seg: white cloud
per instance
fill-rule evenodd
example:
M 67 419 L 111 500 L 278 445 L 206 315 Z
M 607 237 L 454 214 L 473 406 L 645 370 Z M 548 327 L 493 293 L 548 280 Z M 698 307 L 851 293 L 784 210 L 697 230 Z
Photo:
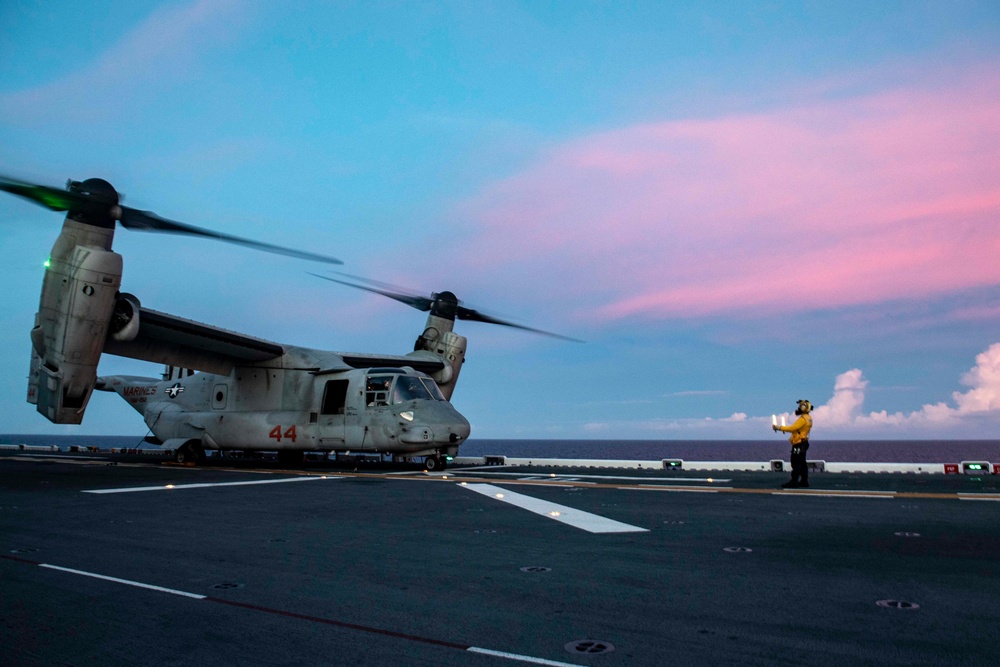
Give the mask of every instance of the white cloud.
M 976 357 L 977 365 L 965 374 L 962 379 L 962 384 L 972 387 L 967 393 L 954 392 L 953 398 L 958 405 L 958 412 L 964 414 L 1000 410 L 1000 343 L 995 343 Z
M 961 377 L 961 384 L 972 388 L 965 392 L 952 392 L 953 406 L 942 402 L 926 404 L 919 409 L 910 413 L 879 411 L 862 414 L 862 408 L 868 383 L 859 369 L 853 369 L 838 376 L 835 383 L 834 394 L 828 402 L 814 410 L 814 420 L 825 427 L 838 428 L 929 426 L 953 425 L 965 418 L 988 415 L 1000 412 L 1000 343 L 995 343 L 976 357 L 976 365 Z
M 852 369 L 836 377 L 833 397 L 824 405 L 814 408 L 814 419 L 828 425 L 848 425 L 857 419 L 864 401 L 864 393 L 869 382 L 863 378 L 861 369 Z
M 927 404 L 912 412 L 863 411 L 866 390 L 870 384 L 859 368 L 851 369 L 837 376 L 832 397 L 824 404 L 814 408 L 815 434 L 826 439 L 840 435 L 851 437 L 923 437 L 940 434 L 939 428 L 955 429 L 960 426 L 968 437 L 994 437 L 1000 430 L 1000 343 L 995 343 L 976 357 L 976 365 L 962 376 L 961 381 L 970 390 L 952 393 L 953 404 L 942 402 Z M 750 416 L 744 412 L 736 412 L 725 418 L 684 418 L 613 422 L 592 422 L 582 428 L 590 435 L 603 435 L 609 433 L 635 435 L 662 435 L 672 437 L 763 438 L 770 434 L 771 416 Z M 786 421 L 791 424 L 797 417 L 785 412 Z

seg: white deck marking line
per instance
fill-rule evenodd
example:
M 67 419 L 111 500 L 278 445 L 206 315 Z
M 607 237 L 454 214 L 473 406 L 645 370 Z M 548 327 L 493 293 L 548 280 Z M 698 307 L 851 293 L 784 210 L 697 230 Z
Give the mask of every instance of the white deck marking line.
M 532 512 L 544 517 L 593 533 L 649 532 L 647 529 L 627 524 L 552 502 L 546 501 L 488 484 L 459 484 L 459 486 Z
M 644 491 L 686 492 L 697 493 L 718 493 L 720 489 L 731 489 L 734 487 L 722 487 L 712 488 L 698 487 L 676 486 L 648 485 L 635 485 L 631 486 L 624 486 L 616 487 L 617 490 Z
M 94 460 L 98 459 L 104 461 L 110 460 L 105 456 L 97 455 L 83 456 L 68 454 L 49 453 L 41 452 L 36 453 L 28 452 L 23 452 L 23 454 L 12 458 L 32 460 L 36 460 L 59 459 Z
M 102 494 L 123 493 L 153 491 L 170 491 L 184 489 L 218 487 L 273 484 L 331 479 L 340 479 L 336 477 L 320 476 L 300 476 L 302 477 L 247 481 L 215 483 L 173 484 L 153 486 L 135 487 L 130 487 L 110 489 L 82 490 L 83 493 Z
M 539 477 L 531 476 L 533 477 L 521 477 L 517 478 L 517 481 L 540 482 L 550 486 L 575 486 L 571 483 L 591 485 L 595 484 L 594 482 L 582 481 L 577 478 L 561 478 Z
M 805 497 L 848 498 L 863 498 L 886 499 L 895 499 L 894 493 L 882 493 L 878 494 L 866 493 L 837 492 L 815 493 L 801 492 L 803 493 L 776 491 L 771 493 L 771 495 Z
M 74 569 L 47 564 L 39 564 L 40 567 L 56 570 L 127 585 L 171 594 L 196 599 L 205 599 L 207 596 L 182 591 L 143 583 Z
M 781 491 L 776 491 L 779 493 L 787 493 L 793 495 L 813 495 L 820 493 L 831 495 L 837 495 L 852 496 L 860 493 L 864 494 L 881 495 L 892 497 L 898 493 L 894 491 L 873 489 L 863 489 L 845 490 L 800 488 L 799 490 Z
M 732 481 L 731 479 L 715 478 L 690 478 L 684 477 L 672 479 L 655 477 L 585 474 L 577 474 L 570 476 L 574 479 L 581 479 L 585 478 L 598 479 L 630 480 L 656 482 L 662 482 L 667 484 L 700 482 L 711 483 L 727 483 Z M 534 477 L 542 479 L 566 479 L 567 475 L 553 474 L 539 474 L 529 477 L 521 473 L 490 471 L 481 471 L 474 468 L 467 468 L 463 469 L 452 469 L 452 473 L 463 473 L 472 474 L 481 473 L 482 475 L 523 477 L 527 479 Z
M 133 463 L 119 462 L 113 462 L 109 459 L 93 458 L 75 458 L 71 457 L 61 458 L 55 458 L 49 457 L 45 458 L 24 456 L 22 457 L 12 457 L 4 460 L 10 460 L 22 462 L 38 462 L 55 463 L 82 466 L 116 466 L 122 468 L 149 468 L 159 464 L 152 462 L 147 463 L 137 462 Z
M 958 494 L 960 500 L 985 501 L 989 501 L 1000 502 L 1000 495 L 996 494 L 984 494 L 980 495 L 964 494 Z
M 470 652 L 478 653 L 507 659 L 555 667 L 580 667 L 575 664 L 516 654 L 481 648 L 480 647 L 470 646 L 466 650 Z

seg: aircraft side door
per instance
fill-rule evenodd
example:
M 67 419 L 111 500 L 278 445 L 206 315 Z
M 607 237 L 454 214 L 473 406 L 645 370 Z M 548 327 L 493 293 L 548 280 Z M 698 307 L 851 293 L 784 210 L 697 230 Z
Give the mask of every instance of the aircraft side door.
M 331 379 L 324 381 L 319 389 L 320 397 L 319 411 L 317 416 L 319 441 L 323 448 L 340 449 L 345 448 L 345 422 L 346 406 L 349 383 L 349 379 Z

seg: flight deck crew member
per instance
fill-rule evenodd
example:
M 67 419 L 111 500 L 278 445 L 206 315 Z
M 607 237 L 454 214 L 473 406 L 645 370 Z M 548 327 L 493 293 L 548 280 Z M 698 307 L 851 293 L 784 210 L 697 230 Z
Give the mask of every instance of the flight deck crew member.
M 808 488 L 808 468 L 805 456 L 809 446 L 809 434 L 813 424 L 811 415 L 812 405 L 808 400 L 798 400 L 795 413 L 798 417 L 796 421 L 789 426 L 773 425 L 773 430 L 791 433 L 790 439 L 791 449 L 791 480 L 781 486 L 784 488 Z

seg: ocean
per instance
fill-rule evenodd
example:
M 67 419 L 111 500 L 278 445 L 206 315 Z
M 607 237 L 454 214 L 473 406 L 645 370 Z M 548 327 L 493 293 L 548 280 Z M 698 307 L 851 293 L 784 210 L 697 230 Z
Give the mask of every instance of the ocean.
M 643 460 L 680 459 L 694 461 L 768 461 L 774 459 L 788 460 L 789 448 L 786 439 L 777 437 L 772 440 L 571 440 L 471 439 L 461 446 L 459 455 L 466 456 L 501 455 L 516 457 Z M 1000 440 L 812 440 L 808 459 L 839 462 L 958 463 L 962 461 L 986 461 L 1000 464 Z M 143 447 L 142 436 L 65 436 L 0 434 L 0 444 L 57 445 L 65 449 L 72 445 L 95 446 L 101 449 Z

